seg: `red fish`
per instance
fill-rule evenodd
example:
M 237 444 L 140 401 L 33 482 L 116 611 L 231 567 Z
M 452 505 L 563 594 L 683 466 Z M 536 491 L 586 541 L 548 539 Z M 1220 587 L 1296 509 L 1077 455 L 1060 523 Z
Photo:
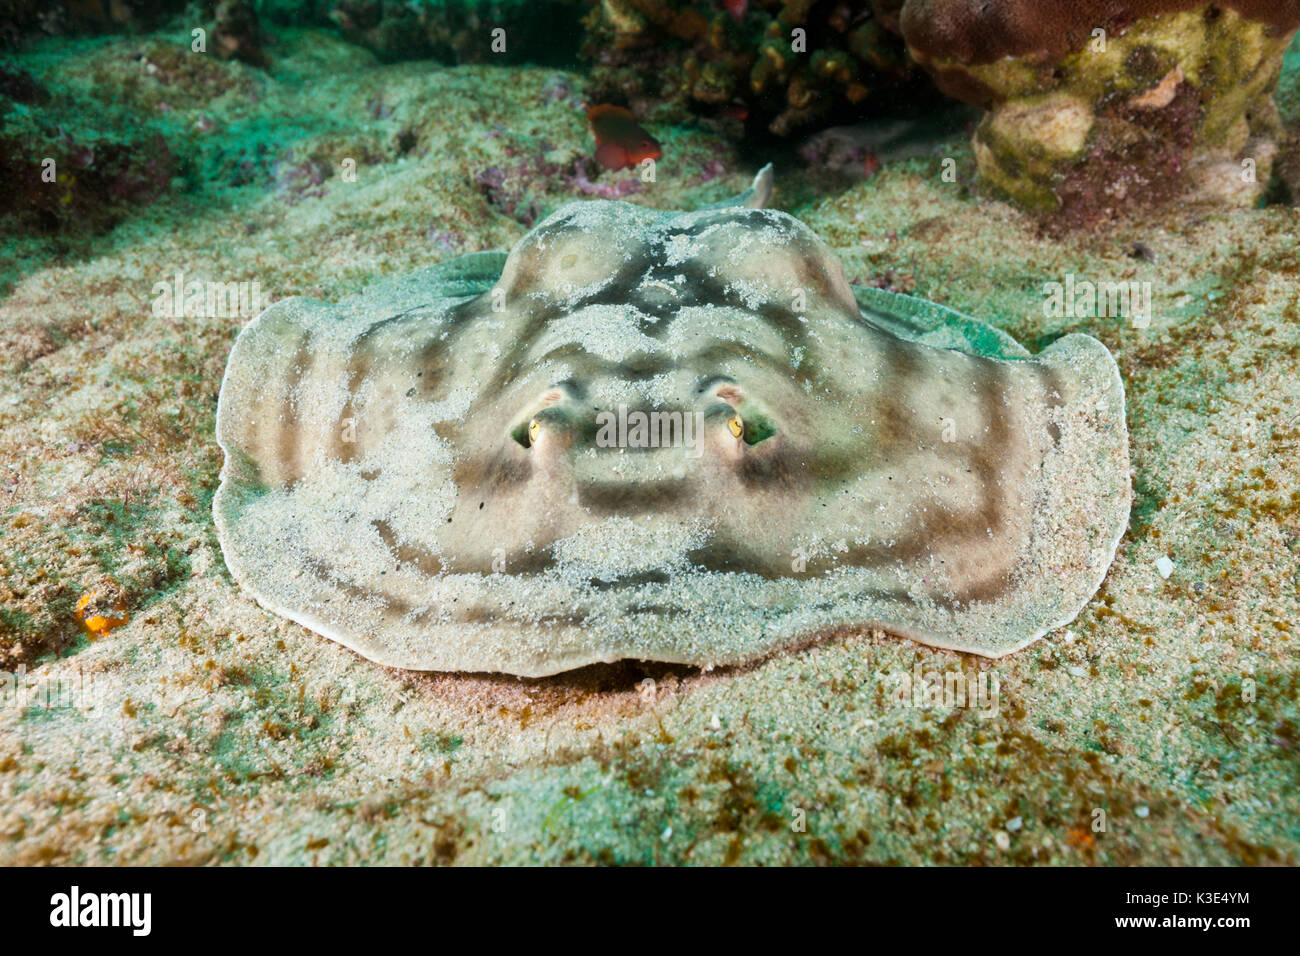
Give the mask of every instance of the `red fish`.
M 661 145 L 637 123 L 633 115 L 625 108 L 604 104 L 591 107 L 588 111 L 588 119 L 597 144 L 595 158 L 606 169 L 617 170 L 636 165 L 647 159 L 658 159 L 662 154 Z
M 723 0 L 723 6 L 732 17 L 737 24 L 741 23 L 744 19 L 747 11 L 748 4 L 748 0 Z

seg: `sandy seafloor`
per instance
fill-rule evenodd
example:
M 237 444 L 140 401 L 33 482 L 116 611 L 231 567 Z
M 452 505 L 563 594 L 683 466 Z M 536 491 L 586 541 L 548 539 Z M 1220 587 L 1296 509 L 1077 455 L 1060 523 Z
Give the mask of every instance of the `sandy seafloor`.
M 970 187 L 971 153 L 961 137 L 946 150 L 963 174 L 945 184 L 935 156 L 889 163 L 870 180 L 835 187 L 795 169 L 779 179 L 776 205 L 803 218 L 837 250 L 852 280 L 927 296 L 1000 325 L 1035 350 L 1065 331 L 1092 333 L 1116 353 L 1128 390 L 1135 500 L 1131 526 L 1103 588 L 1073 624 L 998 662 L 934 650 L 881 634 L 838 634 L 746 667 L 712 671 L 625 663 L 543 680 L 406 673 L 382 668 L 254 604 L 225 571 L 209 510 L 222 457 L 213 437 L 217 389 L 240 318 L 153 316 L 151 287 L 178 272 L 209 281 L 258 280 L 266 294 L 338 298 L 373 281 L 471 250 L 506 247 L 521 235 L 528 201 L 547 211 L 574 196 L 573 159 L 592 149 L 576 94 L 580 79 L 548 69 L 380 65 L 324 34 L 281 32 L 269 72 L 213 61 L 216 82 L 164 85 L 138 58 L 183 37 L 87 41 L 28 54 L 27 68 L 85 88 L 130 77 L 125 100 L 147 112 L 164 100 L 196 136 L 253 137 L 294 152 L 270 185 L 193 180 L 94 239 L 9 237 L 0 278 L 0 661 L 57 698 L 10 692 L 0 708 L 0 863 L 760 863 L 1293 864 L 1300 860 L 1300 714 L 1297 659 L 1300 525 L 1300 209 L 1181 208 L 1092 234 L 1048 240 L 1028 217 Z M 704 125 L 664 129 L 658 180 L 628 197 L 661 208 L 693 208 L 743 189 L 754 169 Z M 1156 315 L 1147 329 L 1117 318 L 1045 318 L 1043 284 L 1070 273 L 1081 279 L 1151 281 Z M 913 671 L 997 677 L 997 708 L 897 705 L 890 694 Z M 81 595 L 111 592 L 126 601 L 130 622 L 93 640 L 78 628 L 73 609 Z M 1289 128 L 1300 129 L 1300 71 L 1292 58 L 1278 97 Z M 529 195 L 484 191 L 473 179 L 496 166 Z M 291 171 L 300 161 L 325 170 L 319 187 Z M 355 183 L 338 173 L 344 157 L 358 158 Z

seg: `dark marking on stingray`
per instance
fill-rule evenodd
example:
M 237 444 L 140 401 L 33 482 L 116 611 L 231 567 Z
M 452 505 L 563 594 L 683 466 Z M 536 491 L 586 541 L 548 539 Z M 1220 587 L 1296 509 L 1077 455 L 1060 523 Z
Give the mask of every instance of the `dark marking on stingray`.
M 631 515 L 646 514 L 671 509 L 696 493 L 693 481 L 682 479 L 637 482 L 601 481 L 584 483 L 578 487 L 579 505 L 599 515 Z
M 286 379 L 282 412 L 278 437 L 277 450 L 280 462 L 282 483 L 289 488 L 302 477 L 301 446 L 304 429 L 301 425 L 300 397 L 297 393 L 302 382 L 310 370 L 316 355 L 310 348 L 311 336 L 310 330 L 303 330 L 290 363 L 288 375 Z
M 596 590 L 601 591 L 636 588 L 651 584 L 668 584 L 670 580 L 669 575 L 662 571 L 646 571 L 633 574 L 624 575 L 614 580 L 605 580 L 594 578 L 589 581 L 589 586 Z
M 399 564 L 413 566 L 423 573 L 432 576 L 440 574 L 443 570 L 443 564 L 439 557 L 431 552 L 410 542 L 402 543 L 388 522 L 375 519 L 372 523 L 383 541 Z

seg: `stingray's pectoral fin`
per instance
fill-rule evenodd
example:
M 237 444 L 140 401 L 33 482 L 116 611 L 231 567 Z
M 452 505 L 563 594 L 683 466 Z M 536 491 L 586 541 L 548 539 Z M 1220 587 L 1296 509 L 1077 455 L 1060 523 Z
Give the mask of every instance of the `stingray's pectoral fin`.
M 218 402 L 216 438 L 228 456 L 223 478 L 235 488 L 254 483 L 276 488 L 291 484 L 301 475 L 304 461 L 310 458 L 315 437 L 300 427 L 309 400 L 303 386 L 320 357 L 320 348 L 313 339 L 312 328 L 318 316 L 333 312 L 333 306 L 303 297 L 293 297 L 275 302 L 242 330 L 234 346 Z
M 507 258 L 505 251 L 482 251 L 467 254 L 440 262 L 413 273 L 388 279 L 367 288 L 362 295 L 340 303 L 340 307 L 347 307 L 355 301 L 363 301 L 372 309 L 390 308 L 394 311 L 408 310 L 415 306 L 434 306 L 483 294 L 493 288 L 500 278 Z
M 942 305 L 903 294 L 866 286 L 853 286 L 853 293 L 862 315 L 867 321 L 900 337 L 936 348 L 947 348 L 989 358 L 1013 359 L 1028 358 L 1031 353 L 1007 333 L 987 323 Z
M 1019 367 L 1040 383 L 1042 401 L 1021 406 L 1026 427 L 1046 438 L 1039 440 L 1040 456 L 1018 491 L 1029 530 L 1008 588 L 1000 596 L 967 613 L 956 630 L 928 643 L 997 658 L 1027 645 L 1049 631 L 1073 620 L 1101 585 L 1127 527 L 1132 495 L 1125 416 L 1124 387 L 1116 361 L 1102 343 L 1086 334 L 1066 335 Z

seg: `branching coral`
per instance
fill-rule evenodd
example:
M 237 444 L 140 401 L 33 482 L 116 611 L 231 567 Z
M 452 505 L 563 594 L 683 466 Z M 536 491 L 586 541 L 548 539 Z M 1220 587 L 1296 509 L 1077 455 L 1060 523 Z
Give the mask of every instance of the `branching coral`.
M 763 130 L 781 137 L 812 124 L 865 113 L 881 88 L 894 87 L 909 74 L 906 53 L 866 3 L 841 0 L 764 0 L 726 4 L 705 0 L 597 0 L 587 19 L 588 36 L 583 51 L 594 62 L 591 99 L 637 101 L 642 108 L 665 102 L 709 114 L 747 118 L 750 132 Z

